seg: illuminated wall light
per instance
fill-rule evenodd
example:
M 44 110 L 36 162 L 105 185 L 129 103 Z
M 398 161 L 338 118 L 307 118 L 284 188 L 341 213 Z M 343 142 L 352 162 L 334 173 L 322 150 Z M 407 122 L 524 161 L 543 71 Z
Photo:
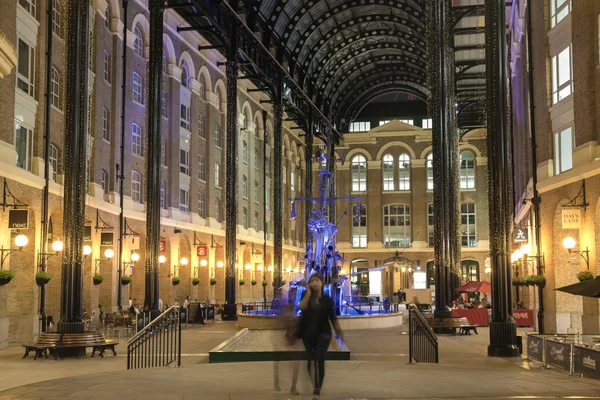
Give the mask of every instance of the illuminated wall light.
M 159 263 L 162 264 L 166 262 L 166 257 L 164 255 L 160 255 L 159 258 Z
M 200 262 L 200 266 L 202 267 L 206 267 L 207 265 L 207 261 L 205 260 L 201 260 Z
M 183 257 L 182 259 L 181 257 L 180 264 L 183 266 L 187 265 L 189 261 L 187 258 Z
M 220 268 L 222 268 L 224 264 L 223 265 L 223 261 L 218 261 L 217 263 L 217 267 Z
M 138 253 L 134 252 L 133 254 L 132 252 L 131 259 L 134 263 L 135 262 L 139 261 L 140 257 Z

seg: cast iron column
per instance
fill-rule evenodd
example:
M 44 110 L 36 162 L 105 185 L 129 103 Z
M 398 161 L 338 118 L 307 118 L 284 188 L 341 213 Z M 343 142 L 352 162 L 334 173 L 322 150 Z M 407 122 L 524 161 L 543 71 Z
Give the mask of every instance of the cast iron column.
M 283 200 L 282 195 L 282 125 L 283 109 L 281 83 L 274 91 L 273 116 L 274 120 L 273 155 L 274 162 L 273 179 L 272 178 L 274 195 L 273 208 L 273 215 L 274 227 L 273 231 L 274 273 L 274 285 L 275 295 L 277 295 L 277 289 L 280 285 L 282 277 L 282 203 Z
M 487 0 L 485 7 L 486 68 L 487 88 L 487 145 L 489 165 L 489 216 L 490 234 L 492 305 L 492 320 L 490 324 L 490 342 L 487 355 L 505 357 L 519 356 L 519 350 L 516 345 L 516 325 L 513 319 L 510 258 L 508 254 L 512 227 L 512 204 L 510 190 L 511 165 L 510 160 L 510 135 L 507 129 L 507 84 L 506 27 L 505 20 L 506 4 L 505 0 Z
M 161 313 L 158 307 L 159 297 L 159 261 L 160 235 L 160 193 L 162 120 L 161 96 L 162 80 L 163 28 L 164 0 L 150 0 L 149 8 L 150 14 L 150 43 L 149 72 L 147 105 L 148 115 L 148 153 L 146 159 L 146 253 L 145 276 L 145 295 L 144 310 L 151 313 L 151 320 Z
M 237 80 L 239 67 L 236 60 L 237 44 L 237 32 L 233 24 L 228 50 L 226 67 L 227 87 L 227 110 L 226 163 L 227 168 L 226 175 L 226 212 L 225 255 L 225 299 L 224 320 L 237 320 L 236 307 L 236 291 L 235 266 L 236 262 L 237 204 L 237 142 L 238 138 L 237 129 Z
M 267 185 L 267 145 L 268 141 L 267 126 L 267 111 L 262 109 L 263 142 L 263 240 L 263 262 L 262 281 L 266 280 L 267 266 L 267 262 L 266 258 L 267 252 L 268 225 L 267 220 L 267 189 L 266 191 Z M 266 308 L 267 299 L 266 290 L 266 286 L 261 283 L 262 288 L 263 286 L 263 299 L 265 310 Z
M 315 132 L 315 125 L 311 114 L 308 120 L 308 128 L 306 133 L 305 142 L 305 197 L 308 198 L 312 198 L 312 174 L 313 152 L 313 136 Z M 313 204 L 310 200 L 305 203 L 305 237 L 305 242 L 308 243 L 311 239 L 311 233 L 308 224 L 311 215 Z
M 84 324 L 82 320 L 83 278 L 82 256 L 84 241 L 86 182 L 86 150 L 88 114 L 88 78 L 89 56 L 89 22 L 90 0 L 68 0 L 67 29 L 66 95 L 65 136 L 63 229 L 64 241 L 62 264 L 61 299 L 61 318 L 56 327 L 59 333 L 80 333 L 84 331 Z

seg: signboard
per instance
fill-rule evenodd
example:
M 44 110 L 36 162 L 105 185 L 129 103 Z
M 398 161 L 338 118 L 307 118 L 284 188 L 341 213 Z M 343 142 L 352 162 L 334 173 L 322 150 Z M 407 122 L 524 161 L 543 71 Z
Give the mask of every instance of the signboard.
M 92 240 L 92 226 L 90 225 L 85 225 L 84 228 L 84 242 L 91 242 Z
M 187 308 L 182 308 L 184 307 L 180 308 L 179 313 L 180 322 L 183 323 L 187 323 L 187 318 L 188 312 Z
M 574 372 L 580 374 L 584 377 L 589 378 L 600 379 L 600 351 L 574 346 Z
M 12 230 L 25 229 L 29 228 L 28 224 L 28 220 L 29 212 L 27 209 L 9 209 L 8 228 Z
M 200 257 L 204 257 L 208 255 L 207 246 L 197 246 L 197 256 Z
M 101 232 L 100 245 L 103 246 L 114 246 L 114 233 L 112 232 Z
M 166 252 L 166 240 L 162 239 L 160 241 L 160 253 L 162 253 Z
M 514 310 L 513 314 L 515 322 L 518 327 L 532 327 L 533 325 L 533 310 Z
M 562 208 L 562 229 L 579 229 L 581 225 L 581 210 L 578 208 Z
M 131 236 L 130 242 L 128 247 L 132 250 L 138 250 L 140 245 L 140 240 L 139 236 Z M 128 238 L 127 240 L 129 240 Z
M 418 271 L 420 272 L 414 272 L 413 276 L 414 280 L 414 289 L 426 289 L 426 272 L 422 272 Z
M 524 243 L 528 243 L 528 230 L 523 228 L 515 227 L 513 230 L 513 243 L 519 244 Z
M 531 335 L 527 335 L 527 354 L 528 358 L 541 362 L 543 362 L 543 350 L 544 342 L 542 337 Z
M 545 342 L 546 346 L 546 363 L 563 369 L 569 372 L 570 368 L 570 358 L 571 344 L 561 343 L 548 340 Z

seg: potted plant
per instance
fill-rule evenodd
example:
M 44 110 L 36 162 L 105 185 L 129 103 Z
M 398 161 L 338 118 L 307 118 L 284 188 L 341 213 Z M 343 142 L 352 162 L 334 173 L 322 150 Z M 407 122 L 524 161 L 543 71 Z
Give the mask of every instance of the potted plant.
M 531 275 L 526 277 L 525 277 L 523 281 L 528 286 L 532 285 L 533 286 L 545 287 L 546 279 L 543 275 Z
M 239 285 L 242 286 L 245 284 L 245 280 L 244 279 L 240 279 L 239 281 Z
M 582 271 L 577 274 L 578 281 L 584 281 L 594 279 L 594 276 L 592 272 L 590 271 Z
M 13 272 L 9 270 L 0 270 L 0 285 L 4 285 L 10 282 L 15 276 L 14 272 Z
M 93 277 L 93 282 L 96 286 L 102 283 L 103 281 L 103 277 L 100 273 L 96 272 Z
M 175 286 L 179 285 L 180 282 L 180 278 L 176 276 L 172 278 L 172 284 Z
M 192 282 L 193 286 L 195 286 L 199 285 L 200 281 L 200 279 L 196 277 L 194 278 L 192 278 Z
M 218 279 L 212 278 L 210 280 L 210 285 L 212 286 L 216 285 L 218 281 L 216 280 Z
M 514 278 L 512 282 L 513 286 L 524 286 L 524 283 L 522 278 Z
M 51 276 L 49 273 L 42 271 L 38 271 L 35 276 L 36 282 L 39 286 L 41 286 L 47 284 L 52 277 Z
M 255 279 L 251 280 L 252 287 L 253 285 L 254 287 L 257 283 L 257 280 L 253 280 Z
M 122 275 L 121 282 L 121 284 L 125 286 L 129 284 L 132 280 L 131 276 L 127 275 Z
M 262 286 L 265 287 L 268 285 L 268 282 L 265 280 L 262 281 Z

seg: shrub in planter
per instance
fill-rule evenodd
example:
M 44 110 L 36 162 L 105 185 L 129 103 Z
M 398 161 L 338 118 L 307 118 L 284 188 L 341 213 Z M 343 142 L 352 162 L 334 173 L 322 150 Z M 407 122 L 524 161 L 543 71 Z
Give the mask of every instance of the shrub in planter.
M 103 281 L 103 276 L 99 273 L 95 273 L 93 277 L 93 281 L 94 285 L 98 285 L 102 283 Z
M 280 283 L 280 285 L 278 286 L 276 281 L 273 281 L 273 287 L 276 288 L 280 288 L 284 286 L 285 286 L 286 282 L 285 280 L 281 280 Z
M 239 281 L 239 285 L 242 286 L 245 284 L 245 280 L 244 279 L 240 279 Z
M 212 286 L 216 285 L 218 281 L 216 280 L 218 279 L 212 278 L 210 280 L 210 285 Z
M 41 271 L 36 272 L 35 280 L 36 278 L 36 283 L 41 286 L 47 284 L 52 277 L 51 275 L 46 272 L 42 271 Z
M 517 278 L 512 281 L 513 286 L 524 286 L 524 284 L 523 279 L 519 278 Z
M 0 270 L 0 285 L 4 285 L 10 282 L 15 276 L 14 272 L 13 272 L 9 270 Z
M 252 287 L 253 285 L 254 287 L 257 283 L 257 281 L 255 280 L 251 280 Z
M 192 282 L 193 286 L 197 286 L 200 282 L 200 279 L 196 277 L 197 278 L 192 278 Z
M 524 283 L 528 285 L 532 285 L 537 286 L 544 287 L 546 282 L 546 278 L 544 276 L 540 275 L 531 275 L 524 278 Z
M 268 282 L 265 280 L 262 281 L 262 286 L 265 287 L 268 285 Z
M 127 285 L 130 283 L 131 283 L 132 279 L 131 276 L 127 275 L 122 275 L 121 281 L 122 285 L 126 286 Z
M 179 285 L 180 281 L 180 278 L 178 277 L 173 277 L 172 279 L 172 283 L 174 286 Z
M 584 281 L 592 279 L 594 279 L 594 276 L 592 272 L 588 271 L 582 271 L 577 274 L 578 281 Z

